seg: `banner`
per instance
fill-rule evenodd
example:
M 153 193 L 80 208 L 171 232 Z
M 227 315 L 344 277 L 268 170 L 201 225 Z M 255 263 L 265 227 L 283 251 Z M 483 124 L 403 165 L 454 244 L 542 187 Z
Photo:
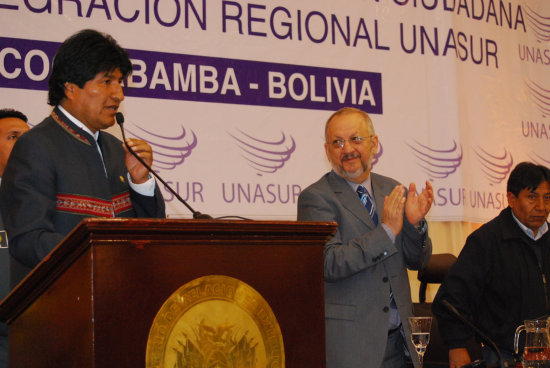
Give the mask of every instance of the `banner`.
M 347 105 L 369 112 L 380 140 L 379 152 L 374 161 L 373 171 L 422 187 L 427 179 L 435 188 L 435 202 L 429 214 L 430 221 L 486 221 L 506 207 L 506 181 L 515 164 L 526 160 L 549 166 L 550 102 L 550 3 L 543 0 L 350 0 L 343 2 L 311 0 L 296 1 L 162 0 L 121 1 L 117 0 L 0 0 L 0 94 L 3 106 L 23 111 L 35 126 L 52 110 L 47 104 L 47 81 L 56 50 L 65 39 L 81 29 L 92 28 L 112 35 L 130 54 L 134 71 L 125 82 L 125 98 L 121 110 L 125 116 L 128 135 L 146 139 L 154 149 L 154 168 L 195 210 L 215 216 L 238 216 L 255 219 L 295 219 L 298 194 L 330 169 L 324 150 L 324 124 L 332 112 Z M 163 190 L 170 217 L 190 217 L 190 213 L 168 190 Z M 120 137 L 117 126 L 108 130 Z

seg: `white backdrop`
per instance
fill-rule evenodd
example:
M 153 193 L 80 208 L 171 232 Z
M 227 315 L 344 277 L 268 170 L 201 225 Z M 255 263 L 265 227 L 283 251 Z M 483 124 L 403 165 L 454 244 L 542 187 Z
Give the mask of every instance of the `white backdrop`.
M 382 145 L 373 170 L 407 183 L 431 180 L 436 190 L 435 205 L 428 216 L 431 221 L 487 221 L 506 206 L 505 184 L 512 167 L 525 159 L 549 166 L 550 102 L 550 3 L 545 0 L 349 0 L 342 2 L 323 0 L 224 1 L 220 0 L 91 0 L 69 1 L 39 0 L 0 0 L 0 105 L 21 110 L 29 116 L 31 124 L 37 124 L 51 111 L 46 102 L 47 77 L 57 46 L 75 31 L 90 27 L 111 34 L 130 53 L 135 70 L 127 85 L 123 109 L 129 134 L 147 139 L 155 151 L 155 169 L 197 210 L 215 216 L 236 215 L 257 219 L 295 219 L 297 195 L 329 169 L 323 150 L 324 124 L 331 112 L 343 106 L 356 106 L 370 113 Z M 166 191 L 165 196 L 170 216 L 189 217 L 189 212 Z

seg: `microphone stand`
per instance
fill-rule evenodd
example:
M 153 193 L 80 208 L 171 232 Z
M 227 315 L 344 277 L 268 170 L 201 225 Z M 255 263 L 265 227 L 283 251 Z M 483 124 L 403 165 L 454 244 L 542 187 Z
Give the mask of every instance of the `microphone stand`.
M 195 210 L 175 191 L 147 164 L 145 163 L 143 159 L 136 154 L 131 147 L 127 144 L 125 134 L 124 127 L 123 129 L 124 117 L 121 112 L 117 112 L 115 116 L 116 116 L 116 121 L 121 128 L 122 136 L 124 144 L 132 155 L 144 166 L 148 169 L 150 173 L 154 175 L 179 201 L 187 207 L 192 214 L 194 219 L 212 219 L 211 215 L 201 213 Z
M 496 354 L 498 359 L 497 366 L 501 368 L 506 368 L 507 366 L 505 364 L 500 351 L 496 344 L 478 328 L 470 321 L 466 318 L 460 313 L 458 311 L 451 303 L 446 300 L 442 300 L 441 304 L 456 317 L 462 322 L 472 329 L 483 341 L 489 345 Z

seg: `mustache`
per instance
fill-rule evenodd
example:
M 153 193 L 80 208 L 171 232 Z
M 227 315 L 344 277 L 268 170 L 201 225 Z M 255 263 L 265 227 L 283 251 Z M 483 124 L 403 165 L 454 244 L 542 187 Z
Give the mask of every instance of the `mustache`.
M 346 154 L 342 157 L 342 161 L 355 158 L 361 158 L 361 154 L 357 152 L 354 152 Z

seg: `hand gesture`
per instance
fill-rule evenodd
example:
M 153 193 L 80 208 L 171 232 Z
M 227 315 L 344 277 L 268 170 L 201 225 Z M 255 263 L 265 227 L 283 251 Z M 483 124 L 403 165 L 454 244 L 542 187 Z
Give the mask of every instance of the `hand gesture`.
M 403 185 L 397 185 L 392 191 L 389 196 L 386 196 L 384 200 L 384 207 L 382 217 L 382 222 L 388 226 L 396 236 L 401 232 L 403 225 L 403 214 L 405 203 L 405 196 L 404 198 L 405 190 Z
M 417 227 L 422 219 L 423 219 L 430 209 L 434 199 L 433 190 L 432 186 L 429 181 L 426 181 L 426 187 L 417 197 L 416 192 L 416 187 L 414 183 L 410 183 L 408 194 L 405 206 L 405 212 L 408 222 Z
M 135 158 L 123 143 L 123 145 L 125 152 L 125 165 L 131 177 L 132 183 L 139 184 L 146 182 L 149 178 L 149 171 L 146 167 L 142 165 L 136 157 Z M 151 167 L 153 160 L 153 154 L 151 146 L 146 141 L 132 138 L 127 138 L 126 142 L 139 157 Z

